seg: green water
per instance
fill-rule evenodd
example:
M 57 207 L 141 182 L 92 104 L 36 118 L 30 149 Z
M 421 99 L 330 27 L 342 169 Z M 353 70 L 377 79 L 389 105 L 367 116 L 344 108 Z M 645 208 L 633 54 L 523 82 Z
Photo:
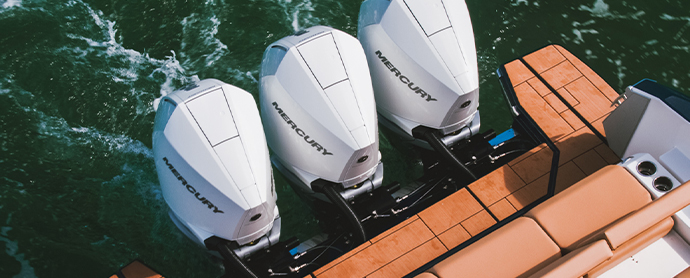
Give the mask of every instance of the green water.
M 154 116 L 151 101 L 185 83 L 191 77 L 216 78 L 258 94 L 257 81 L 262 52 L 268 44 L 301 28 L 326 24 L 355 35 L 360 1 L 308 0 L 149 0 L 145 1 L 89 0 L 56 1 L 0 0 L 0 248 L 0 277 L 105 277 L 137 257 L 170 277 L 218 277 L 222 267 L 184 237 L 169 220 L 155 172 L 151 148 L 151 134 Z M 479 60 L 483 129 L 505 130 L 511 122 L 494 71 L 500 65 L 552 42 L 562 45 L 586 62 L 619 92 L 644 77 L 690 93 L 690 2 L 683 0 L 575 0 L 571 1 L 537 0 L 468 0 L 476 37 Z M 283 237 L 295 236 L 305 239 L 317 232 L 318 224 L 282 179 L 276 174 L 280 211 L 284 220 Z M 416 162 L 407 151 L 393 147 L 385 136 L 380 136 L 387 181 L 414 179 Z

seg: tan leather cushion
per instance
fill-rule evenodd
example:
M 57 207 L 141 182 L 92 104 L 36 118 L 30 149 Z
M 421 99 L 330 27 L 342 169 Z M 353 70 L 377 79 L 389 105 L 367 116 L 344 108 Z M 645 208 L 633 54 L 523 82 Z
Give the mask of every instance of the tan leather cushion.
M 532 275 L 530 278 L 536 278 L 538 277 L 545 278 L 580 277 L 586 274 L 590 270 L 613 256 L 612 252 L 605 240 L 600 240 L 571 252 Z
M 683 271 L 675 276 L 674 278 L 690 278 L 690 266 Z
M 617 248 L 622 244 L 665 218 L 669 217 L 690 204 L 690 181 L 675 189 L 667 193 L 653 202 L 648 204 L 639 210 L 626 217 L 621 221 L 606 229 L 604 233 L 612 248 Z
M 534 220 L 523 217 L 519 217 L 506 225 L 434 266 L 428 271 L 441 278 L 454 277 L 527 277 L 560 257 L 560 249 L 537 224 Z
M 602 274 L 643 249 L 668 234 L 673 227 L 674 222 L 670 217 L 660 221 L 660 222 L 629 240 L 613 251 L 613 257 L 594 268 L 595 269 L 590 270 L 587 277 L 596 277 Z
M 640 208 L 651 201 L 651 197 L 644 187 L 629 173 L 623 167 L 616 165 L 611 165 L 603 168 L 575 184 L 531 210 L 525 215 L 536 220 L 559 246 L 570 252 L 583 244 L 582 240 L 627 214 Z

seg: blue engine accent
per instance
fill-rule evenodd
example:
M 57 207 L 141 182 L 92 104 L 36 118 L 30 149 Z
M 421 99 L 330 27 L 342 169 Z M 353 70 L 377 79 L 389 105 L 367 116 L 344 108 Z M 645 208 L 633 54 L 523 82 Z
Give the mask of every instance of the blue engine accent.
M 498 145 L 515 137 L 515 133 L 513 129 L 511 128 L 500 134 L 488 142 L 494 147 Z

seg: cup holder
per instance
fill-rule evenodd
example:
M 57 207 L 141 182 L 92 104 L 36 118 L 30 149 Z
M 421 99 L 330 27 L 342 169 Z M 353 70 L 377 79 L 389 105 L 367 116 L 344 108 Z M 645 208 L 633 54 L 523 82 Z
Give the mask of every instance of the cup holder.
M 643 175 L 646 176 L 650 176 L 656 173 L 657 170 L 655 164 L 649 161 L 642 161 L 637 167 L 638 172 Z M 671 181 L 667 178 L 665 178 L 669 183 L 670 185 Z M 656 180 L 655 182 L 655 187 L 656 185 Z
M 673 183 L 668 177 L 662 176 L 655 179 L 654 180 L 653 184 L 656 189 L 661 191 L 666 192 L 672 189 L 673 185 Z

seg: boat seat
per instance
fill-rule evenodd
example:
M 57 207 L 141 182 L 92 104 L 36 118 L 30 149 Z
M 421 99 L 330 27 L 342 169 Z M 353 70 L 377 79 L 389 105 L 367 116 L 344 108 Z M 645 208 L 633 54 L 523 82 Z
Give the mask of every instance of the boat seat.
M 440 262 L 417 277 L 431 278 L 438 277 L 596 277 L 663 237 L 673 228 L 674 222 L 670 216 L 690 205 L 690 181 L 684 184 L 653 201 L 644 187 L 621 166 L 607 166 L 529 211 L 526 216 L 520 217 Z M 555 227 L 556 223 L 564 227 Z
M 612 257 L 613 254 L 605 240 L 600 240 L 571 252 L 545 267 L 540 270 L 536 273 L 530 276 L 530 278 L 537 278 L 535 277 L 548 278 L 575 277 L 580 277 L 586 274 L 592 269 L 597 266 L 602 262 Z
M 613 251 L 614 256 L 590 271 L 589 273 L 591 277 L 596 277 L 632 255 L 638 252 L 653 242 L 665 236 L 673 228 L 674 222 L 671 217 L 675 213 L 690 205 L 690 182 L 687 182 L 682 185 L 669 192 L 635 212 L 618 221 L 607 227 L 603 233 L 604 237 Z
M 619 219 L 651 202 L 651 197 L 647 190 L 640 184 L 634 176 L 621 166 L 617 165 L 611 165 L 603 168 L 532 209 L 525 215 L 535 220 L 560 247 L 567 253 L 601 238 L 600 234 L 603 228 Z
M 534 220 L 524 217 L 520 217 L 516 219 L 471 245 L 439 263 L 427 271 L 439 277 L 526 277 L 558 259 L 561 255 L 559 248 L 539 226 Z
M 675 276 L 674 278 L 690 278 L 690 267 L 687 268 Z

